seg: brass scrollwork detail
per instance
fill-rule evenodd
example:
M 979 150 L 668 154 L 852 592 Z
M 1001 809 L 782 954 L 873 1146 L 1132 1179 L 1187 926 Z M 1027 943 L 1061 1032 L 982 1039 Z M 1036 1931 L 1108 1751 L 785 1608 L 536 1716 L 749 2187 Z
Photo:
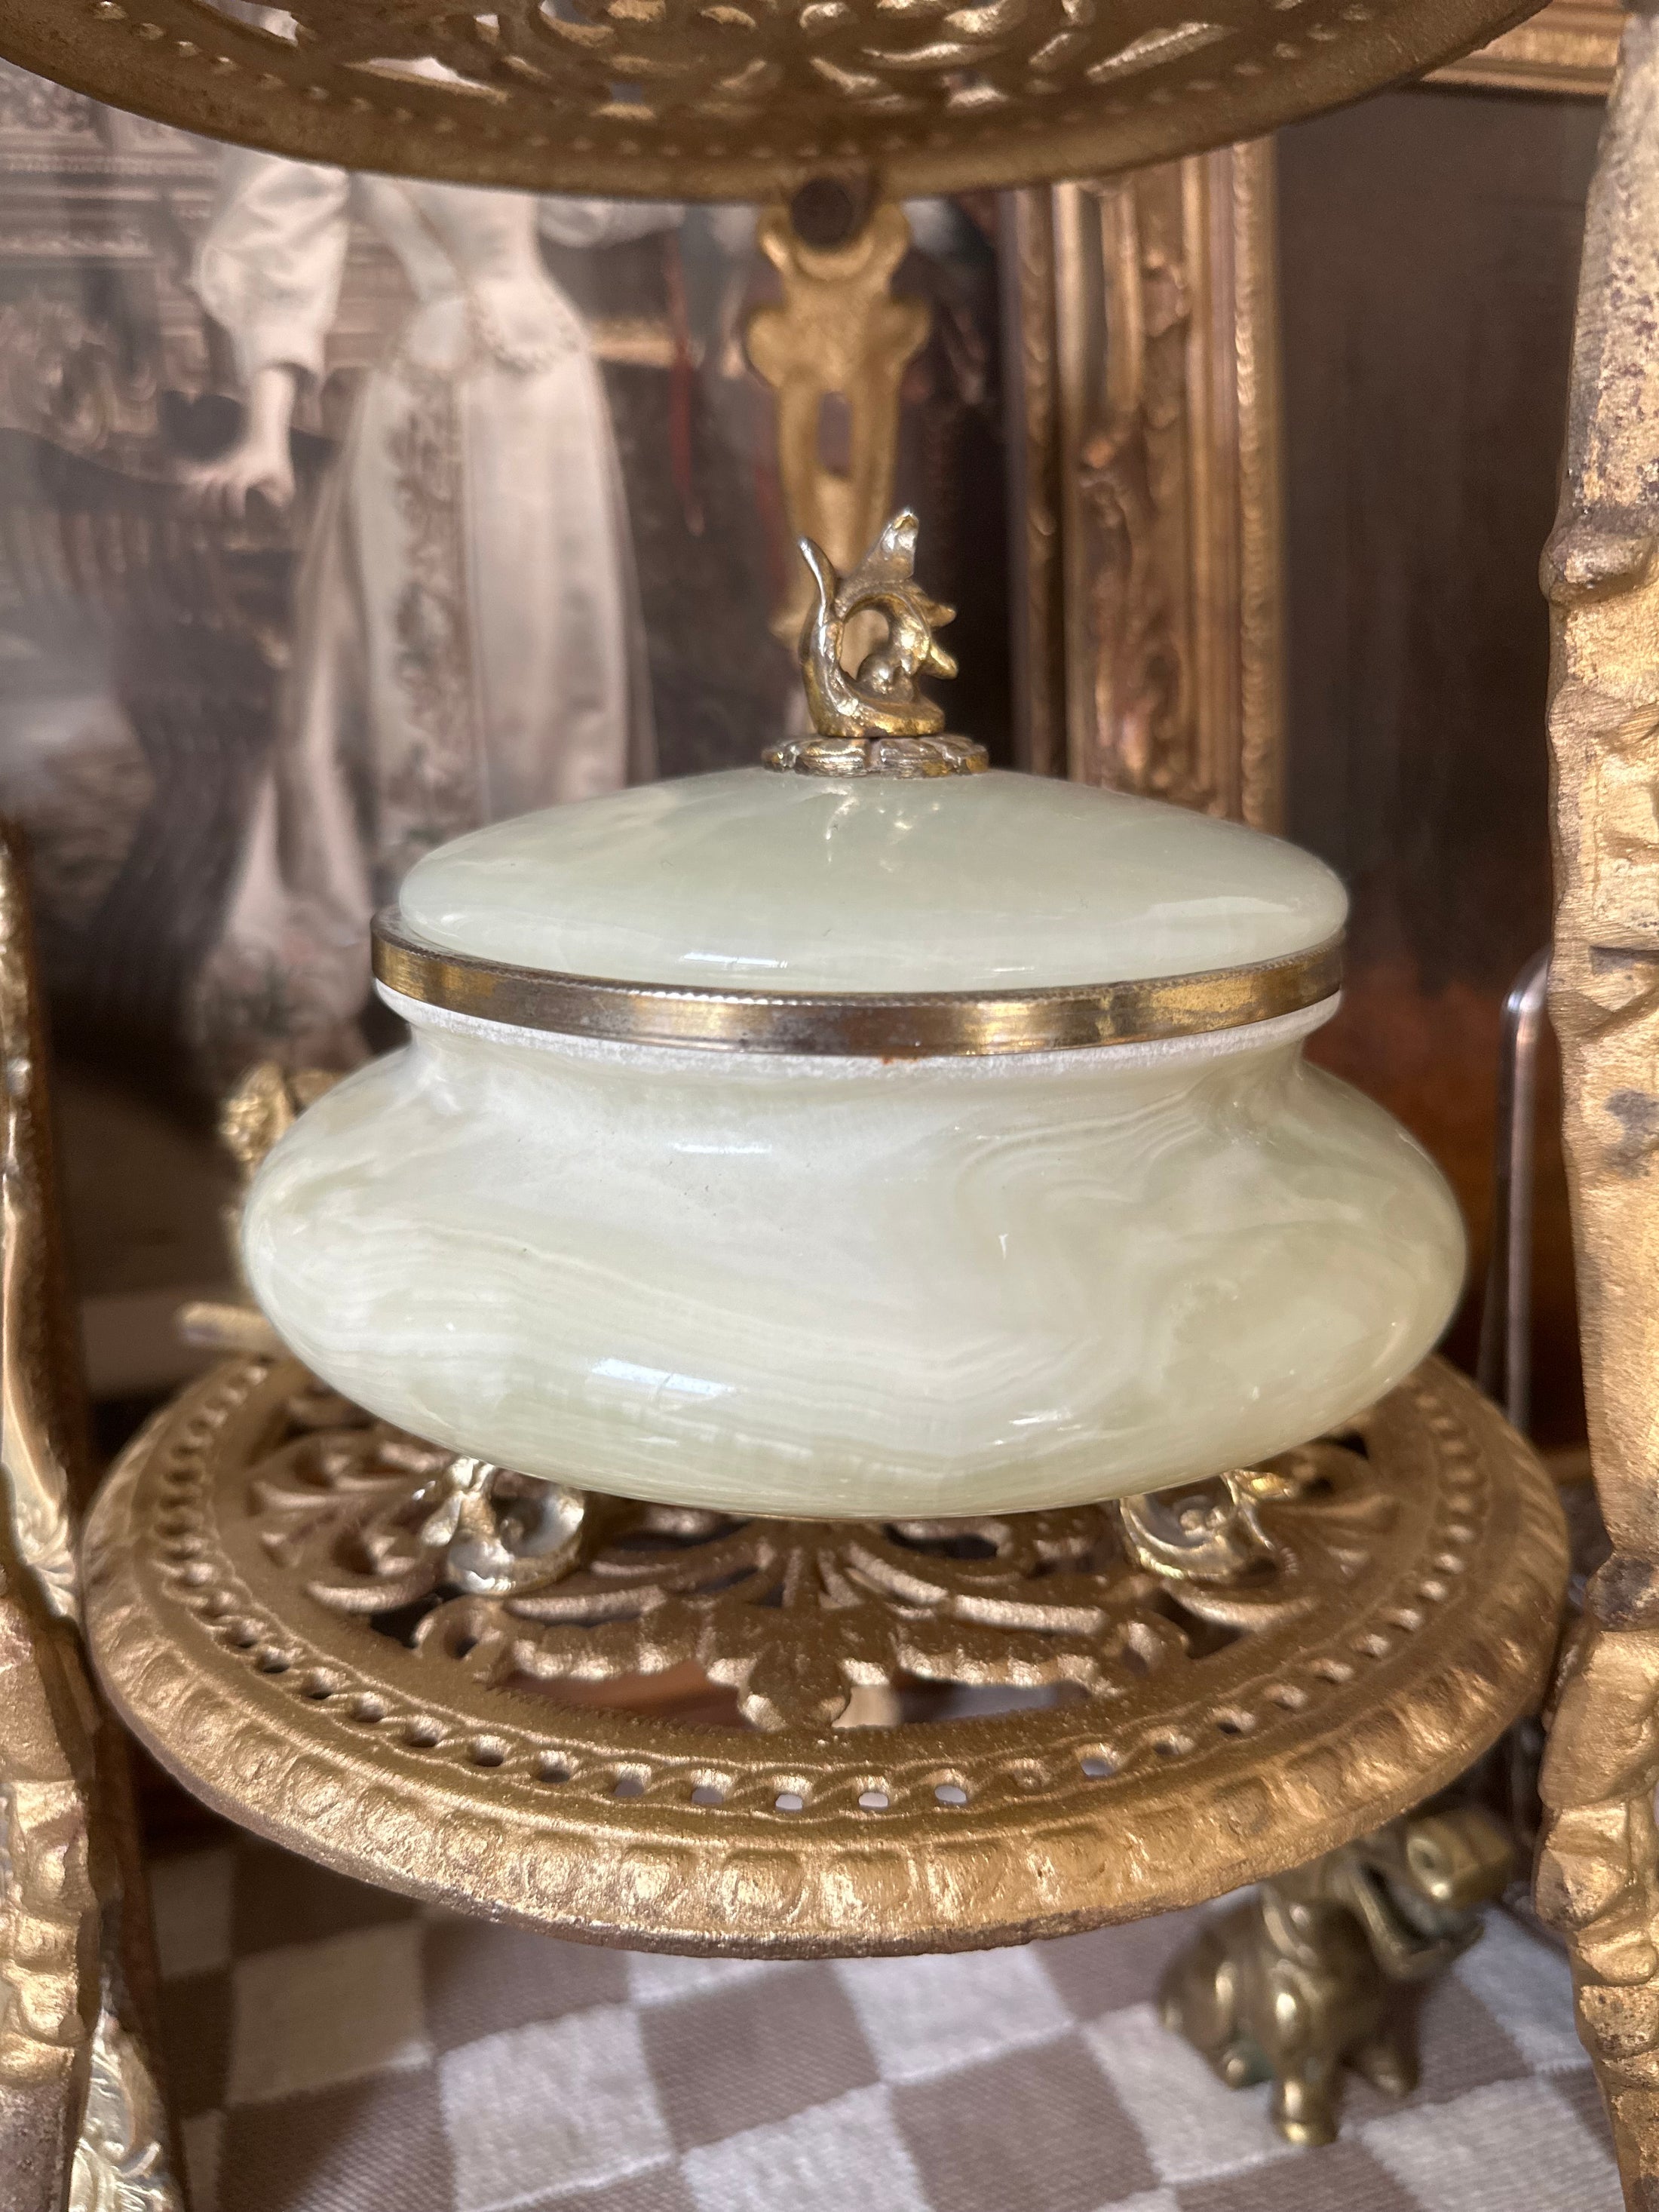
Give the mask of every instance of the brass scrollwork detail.
M 158 2086 L 141 2050 L 106 2003 L 101 2009 L 93 2035 L 81 2133 L 76 2146 L 66 2212 L 185 2212 L 182 2193 L 167 2162 L 168 2124 Z
M 1262 1497 L 1296 1496 L 1292 1487 L 1264 1488 L 1264 1470 L 1231 1470 L 1203 1486 L 1121 1499 L 1116 1508 L 1125 1549 L 1138 1566 L 1165 1580 L 1230 1583 L 1280 1559 L 1282 1555 L 1261 1525 L 1258 1510 Z
M 471 1680 L 616 1680 L 692 1666 L 733 1692 L 743 1717 L 759 1729 L 842 1724 L 856 1692 L 896 1683 L 1058 1685 L 1115 1707 L 1128 1676 L 1174 1678 L 1222 1632 L 1258 1637 L 1298 1618 L 1391 1540 L 1398 1502 L 1350 1445 L 1328 1440 L 1156 1498 L 1023 1515 L 884 1523 L 760 1520 L 589 1495 L 430 1446 L 368 1418 L 320 1386 L 308 1386 L 288 1401 L 285 1437 L 252 1470 L 248 1512 L 268 1559 L 330 1612 L 370 1620 L 422 1607 L 410 1636 L 435 1669 L 459 1657 Z
M 102 1675 L 138 1733 L 222 1804 L 343 1871 L 551 1931 L 800 1957 L 1016 1940 L 1200 1901 L 1342 1845 L 1447 1784 L 1538 1693 L 1566 1565 L 1561 1520 L 1547 1475 L 1468 1384 L 1432 1362 L 1346 1435 L 1270 1462 L 1250 1499 L 1273 1557 L 1225 1582 L 1154 1575 L 1125 1553 L 1118 1517 L 1102 1508 L 936 1522 L 765 1522 L 589 1497 L 576 1556 L 542 1553 L 545 1579 L 504 1595 L 470 1595 L 456 1576 L 468 1514 L 487 1505 L 485 1536 L 522 1561 L 534 1555 L 526 1477 L 468 1473 L 440 1522 L 447 1457 L 324 1393 L 293 1360 L 227 1361 L 143 1433 L 106 1486 L 84 1543 L 88 1613 Z
M 86 1536 L 86 1605 L 103 1677 L 140 1735 L 240 1816 L 344 1872 L 555 1932 L 794 1958 L 1019 1940 L 1217 1897 L 1376 1829 L 1452 1778 L 1538 1693 L 1567 1563 L 1549 1476 L 1467 1382 L 1431 1362 L 1346 1437 L 1270 1462 L 1255 1504 L 1277 1559 L 1228 1583 L 1152 1576 L 1126 1557 L 1116 1519 L 1100 1507 L 940 1522 L 757 1522 L 591 1497 L 580 1559 L 537 1589 L 485 1598 L 459 1589 L 443 1552 L 415 1540 L 439 1504 L 444 1455 L 325 1394 L 292 1359 L 222 1364 L 143 1433 L 105 1487 Z M 504 1545 L 522 1555 L 516 1474 L 488 1482 Z M 1416 1881 L 1445 1887 L 1419 1847 Z
M 1399 0 L 1359 13 L 1353 0 L 1310 0 L 1292 22 L 1247 0 L 1106 8 L 1017 4 L 957 9 L 941 0 L 828 0 L 808 9 L 667 6 L 659 0 L 289 0 L 282 10 L 192 0 L 8 0 L 0 13 L 0 50 L 7 59 L 158 119 L 307 160 L 533 191 L 755 202 L 825 171 L 877 173 L 896 199 L 1166 161 L 1193 143 L 1255 139 L 1298 115 L 1355 99 L 1474 46 L 1516 16 L 1515 0 Z
M 588 1502 L 582 1492 L 562 1484 L 520 1478 L 515 1499 L 497 1495 L 507 1471 L 474 1456 L 452 1460 L 440 1479 L 441 1498 L 417 1532 L 420 1545 L 442 1559 L 437 1577 L 474 1596 L 501 1597 L 544 1587 L 569 1572 L 581 1554 L 588 1516 Z

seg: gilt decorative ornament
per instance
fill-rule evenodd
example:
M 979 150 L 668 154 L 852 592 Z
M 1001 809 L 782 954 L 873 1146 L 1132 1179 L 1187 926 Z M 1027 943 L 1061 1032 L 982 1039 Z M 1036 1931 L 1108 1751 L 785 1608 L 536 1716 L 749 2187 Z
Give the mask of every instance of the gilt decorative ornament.
M 799 653 L 806 702 L 815 736 L 768 747 L 763 765 L 778 770 L 842 777 L 867 774 L 924 777 L 981 772 L 990 764 L 983 745 L 945 734 L 945 708 L 919 690 L 921 676 L 955 677 L 957 665 L 934 634 L 954 619 L 955 610 L 926 594 L 913 574 L 919 521 L 908 509 L 891 518 L 860 563 L 843 580 L 817 544 L 803 538 L 799 550 L 811 577 L 816 599 L 800 640 Z M 850 675 L 844 665 L 850 628 L 866 614 L 882 617 L 888 629 L 885 642 L 872 646 Z

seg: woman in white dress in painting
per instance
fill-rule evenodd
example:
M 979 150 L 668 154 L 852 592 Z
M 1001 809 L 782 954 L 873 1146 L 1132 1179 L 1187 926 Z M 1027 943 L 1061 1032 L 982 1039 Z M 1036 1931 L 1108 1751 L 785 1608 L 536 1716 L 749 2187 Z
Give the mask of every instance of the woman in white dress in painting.
M 282 506 L 294 496 L 289 431 L 301 385 L 321 377 L 353 215 L 368 223 L 401 261 L 416 301 L 362 390 L 302 562 L 294 655 L 271 766 L 263 782 L 218 945 L 199 982 L 191 1024 L 210 1062 L 227 1073 L 256 1056 L 340 1066 L 363 1056 L 358 1018 L 368 998 L 368 920 L 422 852 L 480 823 L 649 777 L 653 767 L 650 707 L 631 544 L 607 402 L 583 322 L 543 264 L 538 230 L 564 246 L 605 245 L 668 226 L 675 211 L 360 175 L 227 148 L 218 204 L 199 252 L 196 283 L 203 303 L 232 337 L 248 398 L 245 433 L 224 459 L 194 472 L 196 494 L 211 507 L 239 514 L 253 491 Z

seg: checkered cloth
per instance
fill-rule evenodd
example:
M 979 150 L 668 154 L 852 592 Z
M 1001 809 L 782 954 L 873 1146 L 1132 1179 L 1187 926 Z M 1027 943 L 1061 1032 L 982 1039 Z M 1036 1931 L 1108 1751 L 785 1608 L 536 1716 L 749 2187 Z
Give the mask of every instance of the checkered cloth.
M 598 1949 L 434 1914 L 248 1840 L 159 1862 L 154 1871 L 171 2075 L 198 2212 L 1617 2212 L 1620 2201 L 1605 2123 L 1571 2015 L 1566 1967 L 1556 1955 L 1503 1915 L 1427 2001 L 1422 2022 L 1423 2088 L 1398 2105 L 1350 2076 L 1340 2142 L 1292 2152 L 1268 2126 L 1265 2089 L 1231 2093 L 1155 2017 L 1161 1967 L 1194 1925 L 1188 1914 L 1018 1950 L 829 1965 L 690 1960 Z

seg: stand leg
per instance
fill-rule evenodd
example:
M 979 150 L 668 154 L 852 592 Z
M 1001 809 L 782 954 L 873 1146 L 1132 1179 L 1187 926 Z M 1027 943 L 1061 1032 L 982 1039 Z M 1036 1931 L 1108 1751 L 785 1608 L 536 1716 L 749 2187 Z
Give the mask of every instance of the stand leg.
M 900 386 L 905 367 L 927 339 L 932 312 L 923 301 L 893 295 L 889 283 L 911 242 L 903 208 L 889 201 L 860 209 L 843 186 L 828 180 L 798 195 L 791 208 L 772 208 L 762 216 L 757 242 L 781 279 L 783 301 L 755 310 L 745 331 L 750 361 L 776 395 L 778 465 L 789 537 L 811 537 L 843 573 L 851 570 L 874 541 L 891 508 L 898 434 Z M 793 647 L 811 608 L 812 580 L 804 562 L 792 558 L 786 594 L 773 619 L 774 634 Z M 842 409 L 848 448 L 842 466 L 825 467 L 820 458 L 821 419 L 827 401 Z M 811 216 L 829 216 L 829 228 L 805 238 L 799 224 Z M 854 666 L 871 641 L 866 636 L 848 648 Z
M 1659 1112 L 1656 1110 L 1659 848 L 1654 803 L 1659 769 L 1659 366 L 1653 343 L 1659 295 L 1659 22 L 1644 0 L 1628 16 L 1587 212 L 1560 505 L 1543 567 L 1552 605 L 1551 738 L 1557 903 L 1549 1003 L 1564 1063 L 1564 1137 L 1571 1191 L 1591 1463 L 1613 1556 L 1592 1578 L 1552 1721 L 1540 1785 L 1545 1814 L 1537 1884 L 1538 1911 L 1563 1933 L 1572 1957 L 1579 2027 L 1607 2101 L 1627 2204 L 1647 2209 L 1659 2200 L 1659 1840 L 1653 1813 L 1659 1760 L 1659 1499 L 1653 1447 L 1659 1413 L 1659 1298 L 1655 1297 Z

